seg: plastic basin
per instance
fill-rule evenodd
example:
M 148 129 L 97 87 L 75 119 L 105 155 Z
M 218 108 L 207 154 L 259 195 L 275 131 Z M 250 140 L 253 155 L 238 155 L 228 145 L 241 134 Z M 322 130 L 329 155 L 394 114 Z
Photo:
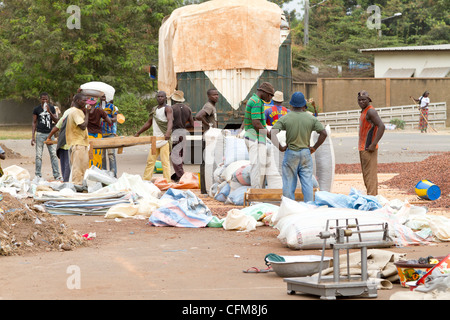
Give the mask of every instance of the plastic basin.
M 301 256 L 281 256 L 286 261 L 273 261 L 268 258 L 267 260 L 270 264 L 277 275 L 281 277 L 301 277 L 310 276 L 314 274 L 319 272 L 321 256 L 315 255 L 303 255 Z M 331 257 L 324 257 L 322 269 L 324 270 L 330 266 Z

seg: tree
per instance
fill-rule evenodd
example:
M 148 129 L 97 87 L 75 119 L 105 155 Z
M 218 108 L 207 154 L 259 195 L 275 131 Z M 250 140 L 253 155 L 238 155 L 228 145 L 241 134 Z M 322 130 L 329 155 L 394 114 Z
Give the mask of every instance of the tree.
M 375 2 L 368 0 L 329 0 L 324 2 L 317 0 L 310 2 L 310 6 L 315 8 L 310 10 L 309 29 L 309 45 L 303 48 L 303 22 L 296 25 L 292 31 L 293 47 L 293 62 L 300 61 L 303 68 L 312 64 L 322 67 L 346 66 L 350 60 L 362 63 L 372 63 L 372 56 L 361 54 L 358 49 L 397 46 L 448 43 L 450 35 L 448 0 L 421 0 L 413 2 L 405 0 L 379 0 Z M 391 17 L 398 12 L 403 13 L 400 17 L 383 20 L 381 24 L 382 37 L 378 37 L 378 30 L 368 28 L 366 22 L 371 14 L 366 11 L 368 7 L 374 4 L 378 5 L 381 10 L 381 18 Z
M 54 100 L 68 107 L 71 97 L 81 84 L 90 81 L 103 81 L 115 87 L 117 92 L 147 93 L 152 89 L 145 66 L 157 63 L 158 32 L 162 19 L 181 4 L 177 0 L 78 0 L 57 1 L 53 0 L 5 0 L 0 12 L 0 98 L 36 98 L 42 90 L 48 92 Z M 68 28 L 74 13 L 66 11 L 70 4 L 78 7 L 81 23 L 80 28 Z

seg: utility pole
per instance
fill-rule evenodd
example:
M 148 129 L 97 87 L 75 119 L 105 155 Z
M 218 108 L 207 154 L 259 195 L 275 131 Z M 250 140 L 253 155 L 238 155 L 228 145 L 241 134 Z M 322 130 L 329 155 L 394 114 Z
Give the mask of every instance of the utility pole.
M 304 0 L 304 7 L 305 5 L 304 12 L 304 46 L 307 46 L 309 42 L 309 0 Z

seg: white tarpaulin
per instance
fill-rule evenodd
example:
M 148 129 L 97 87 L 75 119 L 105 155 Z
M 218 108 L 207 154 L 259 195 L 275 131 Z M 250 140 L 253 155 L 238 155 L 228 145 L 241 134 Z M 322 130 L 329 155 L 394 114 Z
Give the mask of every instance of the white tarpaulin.
M 159 90 L 163 90 L 170 96 L 176 88 L 176 73 L 181 72 L 223 70 L 228 69 L 243 69 L 248 68 L 258 70 L 270 69 L 276 71 L 278 64 L 278 54 L 280 42 L 280 31 L 282 11 L 278 5 L 264 0 L 213 0 L 201 4 L 184 6 L 173 11 L 171 15 L 164 21 L 159 31 L 159 63 L 158 82 Z

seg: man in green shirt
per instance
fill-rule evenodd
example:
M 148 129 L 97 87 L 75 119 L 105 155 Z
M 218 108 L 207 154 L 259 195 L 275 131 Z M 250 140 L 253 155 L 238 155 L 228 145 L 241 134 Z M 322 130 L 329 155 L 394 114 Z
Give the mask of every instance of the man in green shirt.
M 267 132 L 264 105 L 264 101 L 270 101 L 274 95 L 275 90 L 271 84 L 264 81 L 248 101 L 246 106 L 246 110 L 244 118 L 244 124 L 245 134 L 244 136 L 249 153 L 249 157 L 251 165 L 250 177 L 251 183 L 251 187 L 258 189 L 264 188 L 264 184 L 266 172 L 266 166 L 270 156 L 269 149 L 266 145 L 266 134 L 270 139 L 270 132 Z
M 273 127 L 271 138 L 274 144 L 278 147 L 281 152 L 285 152 L 282 166 L 283 196 L 295 200 L 295 191 L 297 184 L 297 176 L 299 177 L 305 202 L 314 201 L 313 188 L 313 180 L 312 176 L 313 170 L 313 163 L 311 154 L 315 152 L 325 140 L 327 136 L 326 131 L 321 123 L 312 115 L 306 112 L 306 101 L 302 92 L 295 92 L 292 96 L 290 104 L 293 107 L 291 112 L 279 119 Z M 279 130 L 286 130 L 286 146 L 281 146 L 276 135 Z M 312 131 L 319 133 L 319 137 L 314 146 L 310 147 L 310 140 Z

